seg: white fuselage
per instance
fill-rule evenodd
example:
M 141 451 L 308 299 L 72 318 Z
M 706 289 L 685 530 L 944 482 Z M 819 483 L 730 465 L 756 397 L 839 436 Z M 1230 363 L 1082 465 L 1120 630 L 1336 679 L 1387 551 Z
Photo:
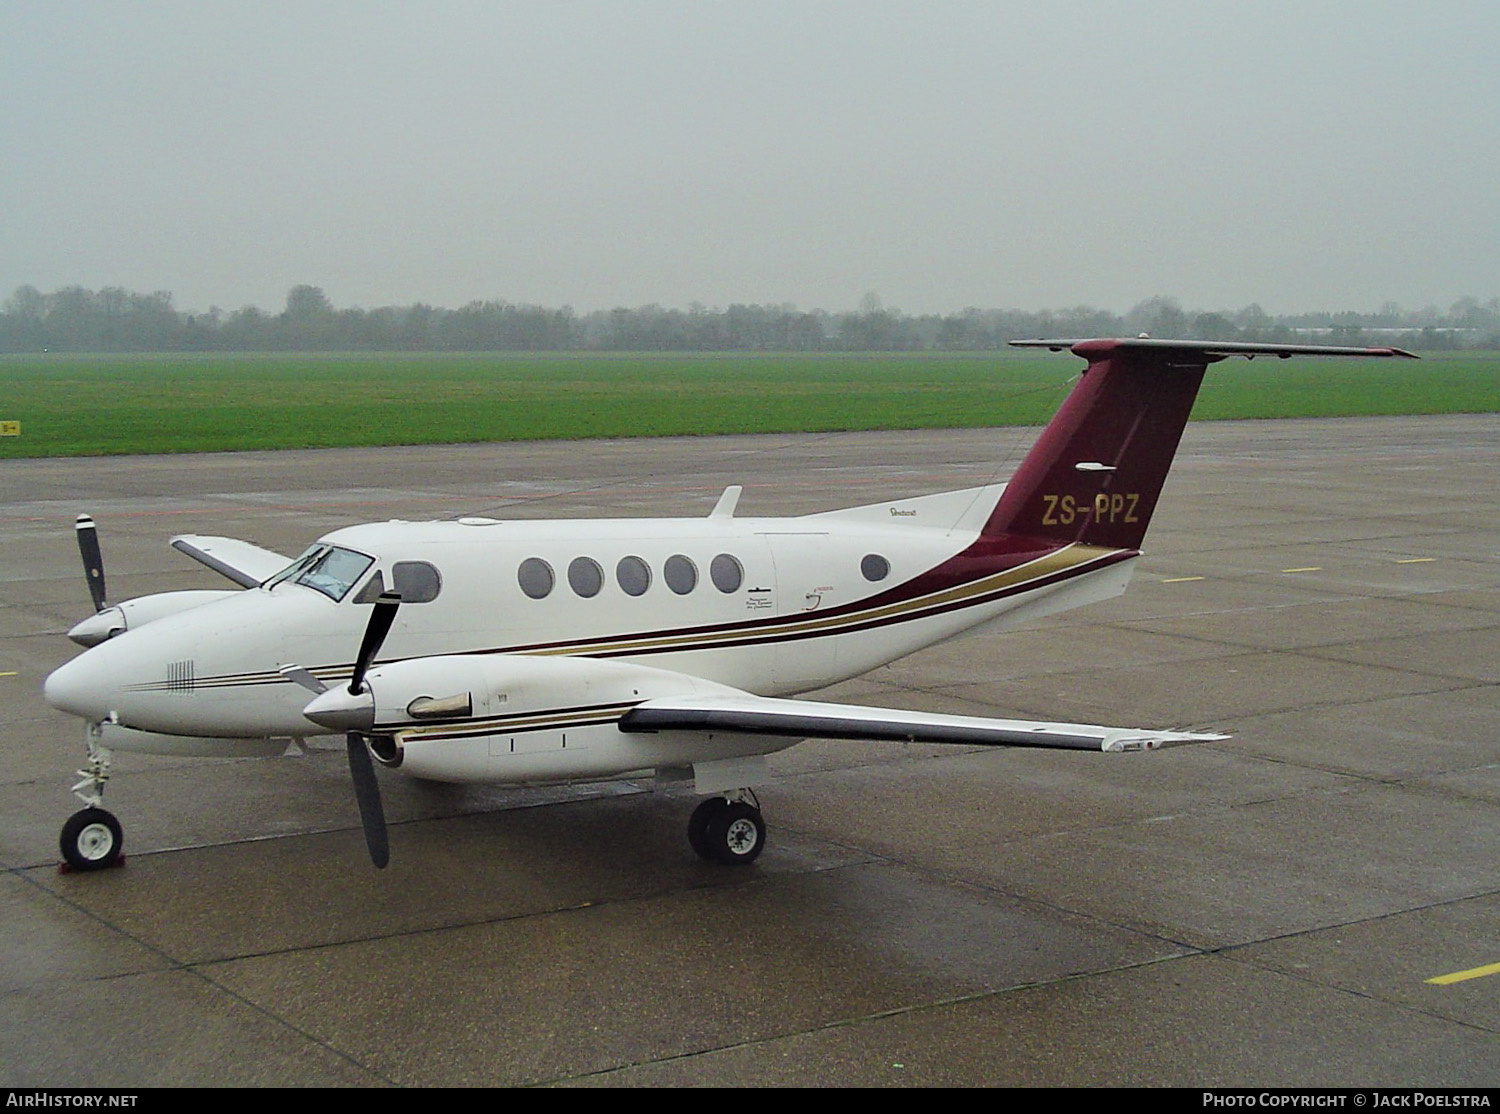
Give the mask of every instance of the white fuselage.
M 904 590 L 972 545 L 998 487 L 795 518 L 727 518 L 503 522 L 488 520 L 372 524 L 338 530 L 319 542 L 371 560 L 347 585 L 324 591 L 289 577 L 159 618 L 93 648 L 48 679 L 48 698 L 56 707 L 118 727 L 111 745 L 128 748 L 133 733 L 212 739 L 298 737 L 324 732 L 303 714 L 309 694 L 278 671 L 299 664 L 330 686 L 346 681 L 378 587 L 397 587 L 419 565 L 419 590 L 409 591 L 369 679 L 379 697 L 382 674 L 407 661 L 406 677 L 433 678 L 421 696 L 443 697 L 444 677 L 483 663 L 492 679 L 518 659 L 606 659 L 618 666 L 635 665 L 654 691 L 698 684 L 772 696 L 805 692 L 854 676 L 1001 616 L 1021 620 L 1122 592 L 1133 561 L 1125 558 L 1086 568 L 1101 551 L 1073 546 L 971 587 Z M 538 673 L 539 666 L 508 671 L 543 678 L 525 700 L 498 696 L 499 680 L 487 681 L 511 719 L 523 712 L 546 715 L 588 703 L 573 692 L 600 678 L 605 688 L 626 675 L 601 664 L 587 673 Z M 444 753 L 455 758 L 462 748 L 446 737 Z M 432 729 L 418 729 L 408 739 L 413 745 Z

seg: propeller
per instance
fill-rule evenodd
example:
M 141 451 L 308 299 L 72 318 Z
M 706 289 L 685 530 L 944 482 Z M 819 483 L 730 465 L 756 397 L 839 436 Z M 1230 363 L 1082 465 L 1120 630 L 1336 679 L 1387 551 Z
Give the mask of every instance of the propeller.
M 75 524 L 76 536 L 85 571 L 90 593 L 96 612 L 107 609 L 106 588 L 102 556 L 95 523 L 89 514 L 79 514 Z
M 388 866 L 389 852 L 386 825 L 374 767 L 363 734 L 351 730 L 346 737 L 348 759 L 368 851 L 372 862 L 378 870 Z
M 402 596 L 398 592 L 388 591 L 381 594 L 375 603 L 358 652 L 348 690 L 350 695 L 358 695 L 363 692 L 363 682 L 369 666 L 388 634 L 400 605 Z
M 386 825 L 374 768 L 363 733 L 351 729 L 346 736 L 349 765 L 368 849 L 372 861 L 378 869 L 384 869 L 390 861 Z M 384 592 L 376 601 L 364 634 L 355 663 L 348 690 L 352 697 L 364 692 L 364 679 L 370 665 L 388 634 L 400 605 L 401 597 L 398 592 Z
M 387 830 L 374 767 L 362 727 L 373 726 L 374 714 L 373 698 L 364 685 L 368 670 L 390 630 L 401 602 L 400 593 L 386 592 L 380 596 L 374 606 L 365 630 L 347 690 L 331 690 L 307 670 L 297 665 L 284 665 L 280 671 L 287 678 L 319 695 L 303 710 L 310 718 L 327 726 L 346 726 L 346 746 L 350 770 L 367 846 L 372 861 L 377 868 L 384 869 L 389 861 Z

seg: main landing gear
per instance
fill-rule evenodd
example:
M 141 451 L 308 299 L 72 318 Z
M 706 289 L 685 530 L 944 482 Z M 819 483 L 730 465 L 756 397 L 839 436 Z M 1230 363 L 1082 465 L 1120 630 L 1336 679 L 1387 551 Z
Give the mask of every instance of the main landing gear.
M 91 723 L 87 739 L 88 759 L 85 769 L 78 771 L 83 780 L 73 787 L 73 792 L 87 806 L 68 818 L 61 831 L 59 845 L 66 870 L 85 872 L 105 869 L 123 863 L 123 832 L 119 820 L 101 806 L 103 793 L 109 774 L 112 752 L 99 743 L 100 725 Z
M 712 797 L 700 803 L 691 816 L 688 827 L 688 836 L 691 846 L 702 858 L 726 865 L 748 865 L 760 855 L 766 841 L 766 826 L 757 800 L 750 790 L 738 790 L 724 796 Z

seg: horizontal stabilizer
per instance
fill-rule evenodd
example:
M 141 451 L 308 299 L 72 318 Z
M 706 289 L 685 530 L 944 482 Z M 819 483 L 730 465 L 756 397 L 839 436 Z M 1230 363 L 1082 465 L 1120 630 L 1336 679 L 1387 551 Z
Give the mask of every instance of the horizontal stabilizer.
M 981 535 L 997 540 L 1019 536 L 1057 543 L 1072 542 L 1120 550 L 1139 551 L 1208 365 L 1230 357 L 1355 356 L 1371 357 L 1410 356 L 1398 349 L 1137 338 L 1013 341 L 1013 347 L 1067 350 L 1088 361 L 1088 366 L 1009 481 Z
M 1115 355 L 1135 355 L 1164 360 L 1200 363 L 1216 362 L 1231 356 L 1272 356 L 1284 359 L 1296 356 L 1343 356 L 1377 358 L 1390 357 L 1419 358 L 1413 353 L 1395 347 L 1363 347 L 1161 339 L 1141 338 L 1092 339 L 1017 340 L 1009 342 L 1012 347 L 1046 348 L 1052 351 L 1068 350 L 1092 361 Z
M 1225 740 L 1230 736 L 1216 733 L 1165 731 L 1077 724 L 992 719 L 850 705 L 757 697 L 747 695 L 652 699 L 635 706 L 619 722 L 620 731 L 632 732 L 690 731 L 809 738 L 1089 750 L 1108 752 L 1157 749 L 1164 746 Z
M 244 588 L 257 587 L 290 564 L 291 558 L 237 539 L 213 536 L 183 535 L 172 538 L 170 545 L 176 549 Z

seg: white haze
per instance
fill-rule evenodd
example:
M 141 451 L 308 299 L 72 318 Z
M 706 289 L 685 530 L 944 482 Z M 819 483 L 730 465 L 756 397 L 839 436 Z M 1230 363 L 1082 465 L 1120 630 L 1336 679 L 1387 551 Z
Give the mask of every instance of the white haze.
M 1500 293 L 1500 66 L 1500 4 L 1366 0 L 1278 2 L 821 2 L 817 0 L 329 3 L 76 2 L 5 0 L 0 26 L 0 300 L 19 284 L 173 290 L 179 308 L 280 306 L 291 284 L 315 283 L 338 305 L 459 304 L 478 298 L 592 309 L 617 305 L 758 302 L 847 309 L 871 291 L 904 312 L 1091 304 L 1117 311 L 1158 293 L 1207 309 L 1259 303 L 1272 313 L 1437 304 Z

